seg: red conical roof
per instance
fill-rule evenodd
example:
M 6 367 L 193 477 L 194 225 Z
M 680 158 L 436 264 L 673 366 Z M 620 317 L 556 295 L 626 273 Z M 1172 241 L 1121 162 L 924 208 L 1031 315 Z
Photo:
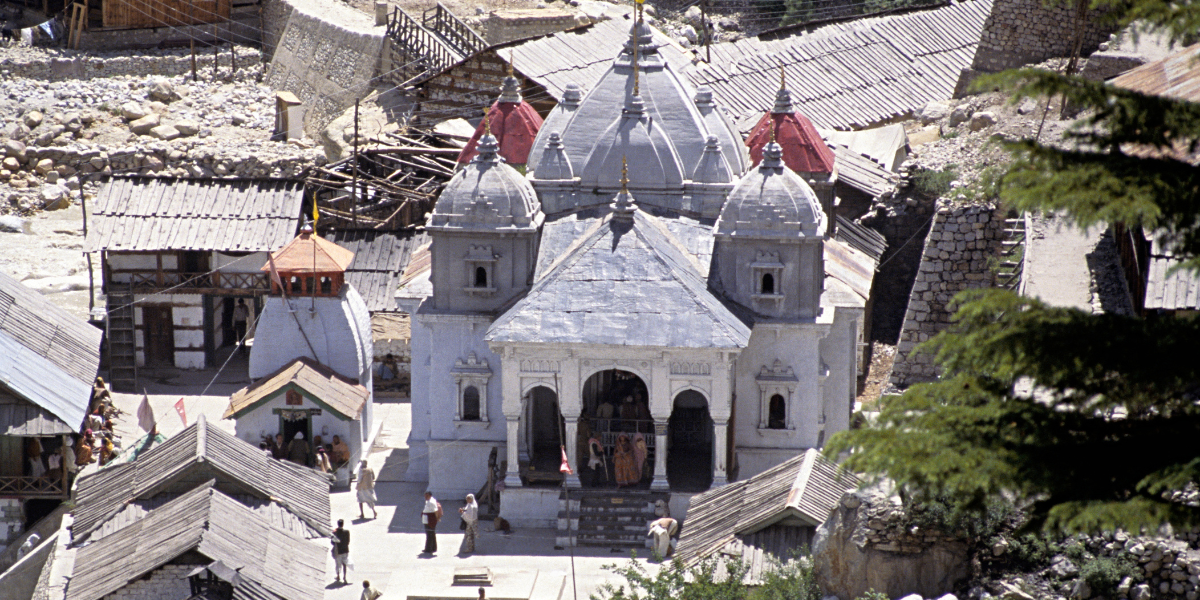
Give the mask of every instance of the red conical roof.
M 507 163 L 517 165 L 525 164 L 537 133 L 544 120 L 531 105 L 524 101 L 516 102 L 497 101 L 488 111 L 486 118 L 492 133 L 499 141 L 499 153 Z M 463 164 L 468 162 L 478 153 L 476 148 L 479 138 L 484 134 L 484 123 L 482 121 L 458 157 L 458 163 Z
M 751 131 L 746 141 L 753 165 L 757 165 L 762 159 L 763 149 L 771 139 L 771 129 L 774 128 L 774 139 L 783 148 L 783 159 L 786 166 L 794 172 L 821 173 L 832 173 L 835 165 L 835 156 L 809 119 L 802 115 L 792 112 L 771 112 L 764 115 Z

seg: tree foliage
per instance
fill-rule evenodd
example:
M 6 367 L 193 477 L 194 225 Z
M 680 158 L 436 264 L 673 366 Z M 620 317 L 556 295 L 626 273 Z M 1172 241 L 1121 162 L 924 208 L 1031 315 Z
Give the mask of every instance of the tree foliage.
M 608 565 L 604 568 L 624 577 L 626 585 L 603 584 L 591 600 L 819 600 L 821 595 L 813 574 L 811 563 L 807 558 L 798 557 L 785 563 L 774 561 L 764 570 L 760 584 L 750 588 L 744 582 L 750 567 L 738 559 L 722 561 L 707 559 L 688 569 L 677 559 L 661 564 L 656 573 L 651 573 L 644 563 L 632 559 L 625 566 Z
M 1058 531 L 1093 531 L 1122 527 L 1137 530 L 1165 524 L 1200 524 L 1200 509 L 1180 500 L 1179 492 L 1200 481 L 1200 386 L 1200 318 L 1129 318 L 1054 307 L 1001 290 L 977 290 L 957 296 L 951 326 L 917 349 L 934 354 L 943 374 L 937 382 L 916 385 L 886 403 L 875 425 L 833 436 L 828 453 L 851 452 L 845 466 L 853 470 L 890 476 L 910 491 L 949 498 L 962 508 L 980 510 L 996 497 L 1009 495 L 1028 505 L 1029 527 Z M 1083 227 L 1118 223 L 1150 231 L 1190 269 L 1200 270 L 1200 170 L 1191 163 L 1200 145 L 1200 105 L 1147 95 L 1063 74 L 1027 69 L 993 76 L 981 85 L 1011 90 L 1014 98 L 1055 96 L 1084 109 L 1084 116 L 1062 139 L 1006 143 L 1015 158 L 995 186 L 1004 204 L 1018 210 L 1059 213 Z M 1200 3 L 1139 0 L 1119 8 L 1127 19 L 1139 18 L 1170 32 L 1176 39 L 1196 33 L 1200 24 Z

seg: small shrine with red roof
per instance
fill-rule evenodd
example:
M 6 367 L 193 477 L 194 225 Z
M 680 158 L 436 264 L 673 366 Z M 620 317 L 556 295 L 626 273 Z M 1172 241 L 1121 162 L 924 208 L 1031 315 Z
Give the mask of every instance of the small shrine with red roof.
M 519 169 L 525 165 L 538 132 L 543 123 L 543 119 L 531 105 L 523 100 L 520 91 L 520 84 L 510 65 L 498 100 L 487 110 L 484 118 L 459 155 L 457 161 L 461 165 L 469 163 L 478 153 L 477 146 L 487 127 L 499 143 L 499 155 L 509 164 Z

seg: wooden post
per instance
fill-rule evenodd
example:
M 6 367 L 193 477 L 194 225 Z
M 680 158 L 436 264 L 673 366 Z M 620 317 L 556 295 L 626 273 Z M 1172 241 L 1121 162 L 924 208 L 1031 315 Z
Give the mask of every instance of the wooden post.
M 353 173 L 352 198 L 351 209 L 355 228 L 358 227 L 357 203 L 359 170 L 358 162 L 359 158 L 359 109 L 360 100 L 356 98 L 355 102 L 354 123 L 354 154 L 353 163 L 354 169 Z
M 706 62 L 711 63 L 710 32 L 707 11 L 708 0 L 701 0 L 700 4 L 702 19 L 702 34 L 706 51 Z
M 194 34 L 195 30 L 194 4 L 189 4 L 189 22 L 188 27 L 192 29 L 193 34 L 189 35 L 191 54 L 191 69 L 193 82 L 197 82 L 197 66 L 196 59 L 195 36 Z
M 67 460 L 74 460 L 74 457 L 67 456 L 64 450 L 67 446 L 69 434 L 64 434 L 61 437 L 62 446 L 61 444 L 59 451 L 61 462 L 60 471 L 61 469 L 61 478 L 63 494 L 63 498 L 66 499 L 70 496 Z
M 236 48 L 235 44 L 231 41 L 231 68 L 233 73 L 236 73 L 237 69 L 236 62 Z

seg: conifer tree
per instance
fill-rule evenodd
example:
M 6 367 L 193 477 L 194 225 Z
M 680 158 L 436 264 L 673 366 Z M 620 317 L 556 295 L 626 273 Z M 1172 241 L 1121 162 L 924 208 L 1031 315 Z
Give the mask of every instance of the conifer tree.
M 1015 498 L 1026 507 L 1032 528 L 1063 532 L 1108 530 L 1119 526 L 1134 532 L 1164 524 L 1200 524 L 1200 508 L 1184 494 L 1200 480 L 1200 318 L 1137 318 L 1054 307 L 1001 290 L 975 290 L 959 295 L 952 326 L 919 348 L 934 353 L 943 374 L 937 382 L 911 386 L 902 396 L 887 399 L 875 424 L 832 437 L 828 453 L 850 452 L 845 464 L 849 470 L 886 475 L 914 494 L 947 499 L 966 509 L 980 508 L 996 497 Z M 1057 97 L 1084 110 L 1079 123 L 1062 140 L 1008 142 L 1013 160 L 997 184 L 1003 204 L 1018 210 L 1062 214 L 1081 227 L 1121 224 L 1155 233 L 1187 269 L 1200 270 L 1200 170 L 1195 166 L 1200 135 L 1200 105 L 1143 94 L 1048 71 L 1026 69 L 998 75 L 985 83 L 1012 91 L 1016 102 L 1025 97 Z M 1200 1 L 1136 0 L 1110 9 L 1168 32 L 1177 43 L 1200 30 Z

